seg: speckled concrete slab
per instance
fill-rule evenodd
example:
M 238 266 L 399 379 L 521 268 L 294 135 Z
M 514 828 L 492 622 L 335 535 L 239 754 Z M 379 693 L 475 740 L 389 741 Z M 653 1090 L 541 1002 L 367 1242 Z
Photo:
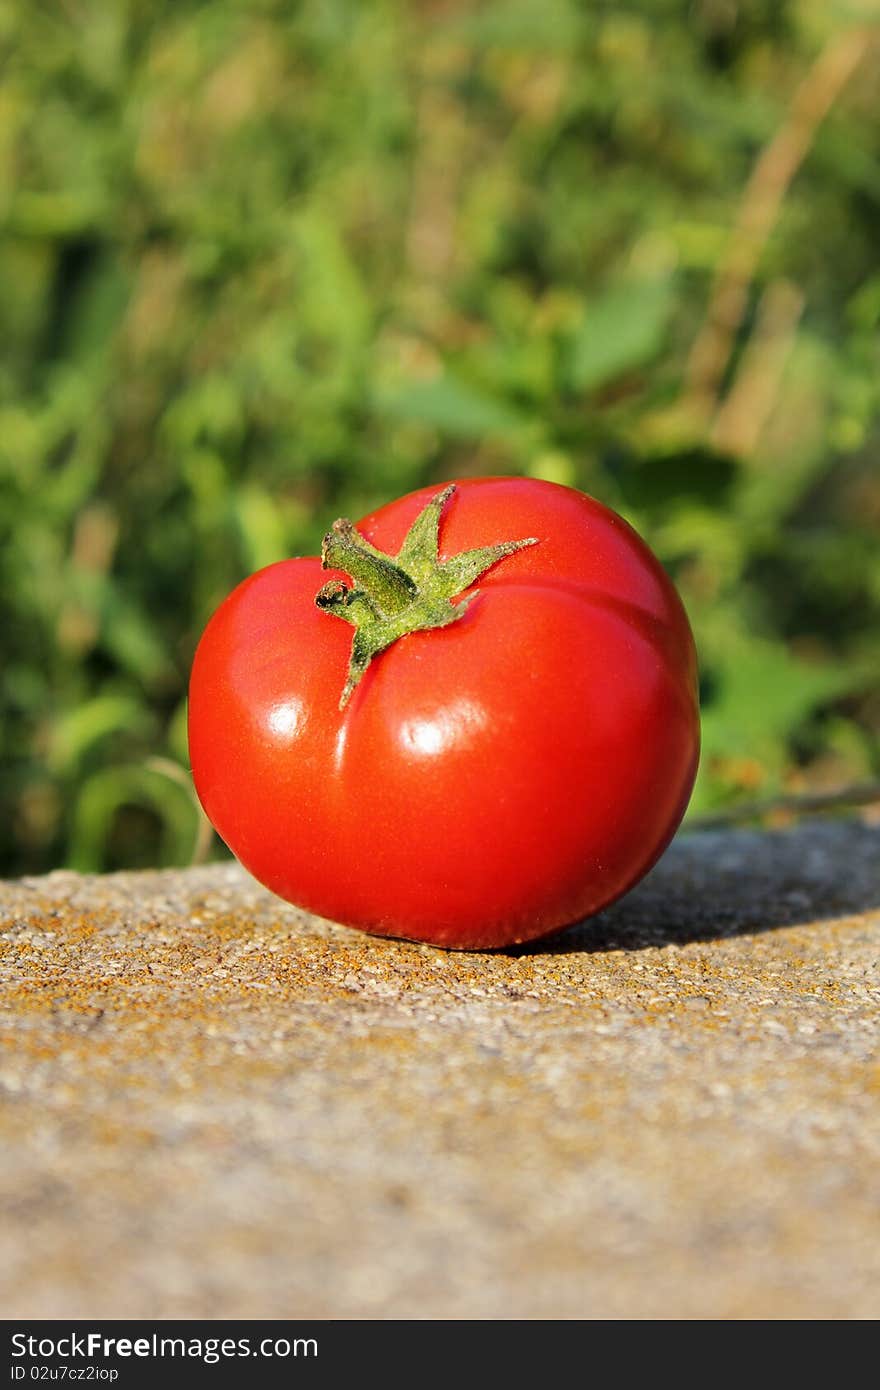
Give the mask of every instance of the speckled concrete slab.
M 3 988 L 0 1016 L 0 1263 L 4 1317 L 875 1318 L 880 1314 L 880 828 L 852 822 L 805 825 L 782 833 L 722 832 L 680 838 L 643 886 L 614 909 L 547 944 L 509 954 L 458 954 L 366 937 L 312 918 L 273 899 L 235 866 L 86 878 L 67 873 L 0 885 Z

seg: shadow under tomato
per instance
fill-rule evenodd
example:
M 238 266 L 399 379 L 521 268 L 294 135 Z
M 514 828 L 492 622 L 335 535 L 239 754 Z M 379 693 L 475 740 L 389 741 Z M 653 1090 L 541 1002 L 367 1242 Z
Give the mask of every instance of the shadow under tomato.
M 771 931 L 777 928 L 849 916 L 880 908 L 880 828 L 849 819 L 807 822 L 786 830 L 764 831 L 736 829 L 681 833 L 641 885 L 603 912 L 570 927 L 559 935 L 510 950 L 508 954 L 592 952 L 616 949 L 633 951 Z

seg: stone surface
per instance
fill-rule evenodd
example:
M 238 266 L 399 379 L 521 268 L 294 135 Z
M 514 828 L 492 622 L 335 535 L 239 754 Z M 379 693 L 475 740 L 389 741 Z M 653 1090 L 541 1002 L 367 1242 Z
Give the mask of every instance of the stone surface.
M 614 909 L 544 945 L 501 954 L 461 954 L 367 937 L 308 917 L 265 893 L 236 866 L 84 878 L 68 873 L 0 885 L 3 988 L 0 1016 L 0 1263 L 4 1317 L 87 1317 L 876 1318 L 880 1313 L 880 827 L 840 821 L 773 833 L 721 832 L 680 838 L 643 886 Z

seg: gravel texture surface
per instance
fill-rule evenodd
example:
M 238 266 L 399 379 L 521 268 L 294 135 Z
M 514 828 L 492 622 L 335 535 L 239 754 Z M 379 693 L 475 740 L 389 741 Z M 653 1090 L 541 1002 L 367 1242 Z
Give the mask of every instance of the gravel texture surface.
M 642 887 L 611 910 L 549 943 L 498 954 L 465 954 L 368 937 L 307 916 L 270 896 L 235 865 L 85 878 L 67 872 L 0 885 L 0 1263 L 4 1317 L 873 1318 L 880 1316 L 880 826 L 830 821 L 772 833 L 728 831 L 681 837 Z

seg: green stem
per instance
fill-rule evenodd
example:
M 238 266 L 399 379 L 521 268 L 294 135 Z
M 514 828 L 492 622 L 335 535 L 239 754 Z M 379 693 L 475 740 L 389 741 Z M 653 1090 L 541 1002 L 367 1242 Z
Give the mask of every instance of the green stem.
M 439 525 L 443 509 L 455 490 L 452 484 L 432 498 L 413 523 L 396 557 L 391 557 L 372 546 L 346 518 L 336 521 L 324 538 L 321 555 L 323 568 L 340 569 L 355 581 L 354 588 L 339 580 L 328 581 L 315 597 L 317 606 L 332 616 L 339 617 L 355 628 L 347 677 L 339 707 L 344 707 L 373 658 L 401 637 L 413 631 L 443 627 L 461 619 L 476 591 L 457 604 L 452 603 L 492 566 L 523 547 L 538 543 L 536 538 L 502 542 L 465 552 L 441 563 L 439 556 Z
M 321 556 L 323 567 L 343 570 L 355 579 L 380 611 L 389 616 L 401 612 L 411 604 L 417 593 L 415 582 L 386 555 L 372 547 L 357 531 L 349 520 L 343 518 L 335 521 L 323 540 Z

